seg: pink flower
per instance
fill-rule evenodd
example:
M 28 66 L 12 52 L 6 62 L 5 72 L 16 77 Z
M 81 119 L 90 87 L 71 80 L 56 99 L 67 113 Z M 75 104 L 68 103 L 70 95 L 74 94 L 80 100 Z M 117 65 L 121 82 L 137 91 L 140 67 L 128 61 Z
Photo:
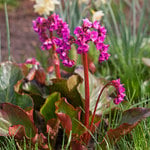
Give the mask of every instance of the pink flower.
M 48 39 L 45 41 L 44 41 L 42 46 L 41 47 L 42 50 L 48 49 L 47 50 L 51 49 L 51 48 L 53 44 L 51 39 L 50 38 Z
M 54 14 L 52 14 L 52 15 L 47 18 L 49 19 L 42 18 L 44 17 L 39 17 L 35 20 L 33 22 L 33 27 L 34 31 L 38 33 L 40 39 L 43 44 L 42 47 L 43 50 L 49 50 L 53 44 L 53 40 L 55 40 L 51 37 L 48 36 L 50 35 L 46 34 L 50 32 L 56 31 L 57 35 L 61 38 L 62 38 L 67 41 L 70 36 L 70 31 L 68 27 L 68 24 L 61 19 L 58 15 Z M 48 30 L 49 32 L 46 31 Z
M 124 89 L 123 84 L 120 83 L 120 79 L 116 79 L 118 80 L 113 80 L 111 81 L 112 85 L 116 88 L 117 92 L 117 96 L 114 100 L 114 103 L 117 104 L 118 104 L 124 100 L 125 94 L 125 87 Z
M 81 44 L 78 48 L 77 50 L 78 54 L 87 53 L 89 48 L 89 45 L 85 43 L 83 44 Z
M 82 27 L 79 26 L 75 28 L 74 33 L 77 37 L 78 37 L 83 34 L 83 32 Z
M 91 39 L 94 43 L 98 38 L 98 32 L 96 31 L 91 31 Z
M 99 28 L 100 22 L 98 21 L 94 21 L 93 26 L 94 29 L 98 29 Z
M 33 58 L 29 58 L 25 61 L 25 65 L 26 64 L 39 65 L 41 64 L 34 58 L 34 57 Z
M 91 22 L 86 18 L 87 19 L 83 19 L 83 28 L 91 28 L 92 26 L 92 22 Z
M 111 54 L 109 54 L 106 52 L 101 52 L 101 54 L 99 56 L 99 61 L 100 63 L 106 60 L 108 60 L 108 59 L 110 55 Z

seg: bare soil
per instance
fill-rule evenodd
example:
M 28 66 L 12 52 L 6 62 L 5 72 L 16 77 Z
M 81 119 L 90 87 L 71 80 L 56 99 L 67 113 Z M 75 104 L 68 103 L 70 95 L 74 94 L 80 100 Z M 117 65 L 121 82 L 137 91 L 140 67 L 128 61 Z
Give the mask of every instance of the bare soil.
M 33 31 L 32 24 L 32 20 L 36 19 L 37 15 L 37 14 L 34 13 L 33 4 L 31 1 L 32 0 L 20 0 L 19 4 L 20 5 L 15 8 L 8 9 L 9 23 L 10 32 L 11 44 L 11 54 L 14 61 L 18 62 L 22 62 L 29 57 L 34 57 L 35 55 L 35 49 L 36 47 L 40 47 L 40 42 L 38 38 L 38 35 Z M 0 12 L 0 24 L 1 44 L 1 61 L 6 61 L 8 58 L 7 37 L 6 31 L 5 16 L 4 9 L 1 9 Z

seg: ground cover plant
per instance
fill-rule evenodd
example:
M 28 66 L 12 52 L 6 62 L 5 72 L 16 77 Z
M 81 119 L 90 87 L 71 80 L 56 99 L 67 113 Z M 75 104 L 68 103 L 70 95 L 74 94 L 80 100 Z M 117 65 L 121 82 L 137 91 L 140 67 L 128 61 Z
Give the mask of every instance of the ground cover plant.
M 2 62 L 0 66 L 0 93 L 1 97 L 0 102 L 0 123 L 1 149 L 6 143 L 8 150 L 12 146 L 17 149 L 76 149 L 111 149 L 136 148 L 134 149 L 143 148 L 148 149 L 149 129 L 149 118 L 144 122 L 140 123 L 144 118 L 150 117 L 150 110 L 147 106 L 148 98 L 142 101 L 137 102 L 131 106 L 130 95 L 130 88 L 127 93 L 124 85 L 119 78 L 115 78 L 115 74 L 110 81 L 104 77 L 95 76 L 95 66 L 91 66 L 90 63 L 94 63 L 90 59 L 91 49 L 94 51 L 99 50 L 98 62 L 101 66 L 108 61 L 108 67 L 110 63 L 109 59 L 113 57 L 113 53 L 109 54 L 111 46 L 107 45 L 106 37 L 109 37 L 104 23 L 97 21 L 91 21 L 87 18 L 81 20 L 81 25 L 79 25 L 71 32 L 69 26 L 58 14 L 54 13 L 43 17 L 39 17 L 33 21 L 33 29 L 38 35 L 41 42 L 41 49 L 48 54 L 50 59 L 45 68 L 34 58 L 29 58 L 23 63 L 18 64 L 11 61 Z M 73 57 L 70 58 L 70 55 L 79 56 L 81 64 Z M 138 97 L 133 93 L 132 97 L 134 100 Z M 116 66 L 116 62 L 112 59 L 112 64 Z M 138 142 L 138 139 L 144 139 L 144 142 Z M 66 67 L 62 70 L 60 63 Z M 120 71 L 117 77 L 123 76 Z M 8 59 L 12 60 L 10 54 Z M 131 88 L 130 84 L 125 86 Z M 142 136 L 137 133 L 143 133 Z M 146 130 L 148 132 L 142 132 Z

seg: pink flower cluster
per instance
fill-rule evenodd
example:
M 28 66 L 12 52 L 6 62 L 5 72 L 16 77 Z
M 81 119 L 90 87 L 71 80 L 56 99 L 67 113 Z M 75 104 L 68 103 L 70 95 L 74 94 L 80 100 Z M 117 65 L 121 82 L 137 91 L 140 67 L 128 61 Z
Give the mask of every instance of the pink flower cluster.
M 114 100 L 114 103 L 117 104 L 118 104 L 124 100 L 125 94 L 125 87 L 124 89 L 123 84 L 120 83 L 120 79 L 116 79 L 118 80 L 112 80 L 111 83 L 116 89 L 117 91 L 117 96 Z
M 104 44 L 104 41 L 106 37 L 106 31 L 105 27 L 101 26 L 99 22 L 97 21 L 96 21 L 93 23 L 91 22 L 87 19 L 83 19 L 83 23 L 82 26 L 75 27 L 77 28 L 75 29 L 74 33 L 77 37 L 76 44 L 78 45 L 78 49 L 77 50 L 79 54 L 83 53 L 87 53 L 89 49 L 89 45 L 87 44 L 91 41 L 95 43 L 96 47 L 100 52 L 99 61 L 100 63 L 106 60 L 108 60 L 108 59 L 110 55 L 110 53 L 109 55 L 108 52 L 107 53 L 109 45 Z
M 93 23 L 91 22 L 87 19 L 83 19 L 83 23 L 82 26 L 79 26 L 75 28 L 74 33 L 75 34 L 77 38 L 76 39 L 72 36 L 70 35 L 70 31 L 68 27 L 68 24 L 61 19 L 58 15 L 54 14 L 47 19 L 40 17 L 38 17 L 34 22 L 33 20 L 33 25 L 34 31 L 38 33 L 40 39 L 43 44 L 41 48 L 43 49 L 41 50 L 49 50 L 55 43 L 57 47 L 56 51 L 60 56 L 60 58 L 65 66 L 71 67 L 74 65 L 74 61 L 69 59 L 69 58 L 68 54 L 71 49 L 71 45 L 75 43 L 75 44 L 79 45 L 78 46 L 77 50 L 78 54 L 88 53 L 89 47 L 88 43 L 91 41 L 96 45 L 96 47 L 100 52 L 99 58 L 99 62 L 102 62 L 109 59 L 110 54 L 107 53 L 109 45 L 104 44 L 104 41 L 106 37 L 106 31 L 105 27 L 101 26 L 99 22 L 97 20 Z M 52 37 L 47 35 L 47 29 L 51 34 L 54 30 L 55 31 L 59 37 Z
M 67 40 L 58 38 L 55 39 L 55 43 L 57 46 L 56 52 L 60 55 L 60 59 L 61 59 L 63 64 L 65 65 L 63 66 L 72 67 L 74 64 L 74 60 L 69 59 L 69 55 L 68 57 L 69 52 L 71 49 L 71 42 L 72 44 L 71 39 L 73 37 L 69 36 L 71 37 Z
M 74 61 L 69 59 L 68 55 L 69 51 L 71 48 L 70 39 L 71 39 L 70 35 L 70 31 L 68 27 L 68 24 L 61 19 L 58 15 L 54 14 L 53 14 L 46 19 L 42 17 L 38 17 L 37 19 L 33 21 L 33 25 L 34 31 L 38 33 L 40 39 L 43 44 L 42 47 L 41 45 L 42 50 L 50 50 L 55 43 L 58 47 L 56 51 L 59 55 L 60 53 L 60 59 L 62 59 L 62 63 L 66 66 L 70 67 L 74 65 Z M 55 31 L 59 37 L 60 38 L 52 37 L 47 35 L 47 30 L 50 34 L 53 33 Z

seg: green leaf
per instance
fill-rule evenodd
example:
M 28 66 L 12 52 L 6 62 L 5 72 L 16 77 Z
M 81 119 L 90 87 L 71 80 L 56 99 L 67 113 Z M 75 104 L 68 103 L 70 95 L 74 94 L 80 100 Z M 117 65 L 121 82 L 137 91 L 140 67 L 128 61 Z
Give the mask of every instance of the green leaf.
M 89 72 L 89 84 L 90 90 L 89 88 L 90 94 L 90 111 L 92 111 L 93 113 L 95 106 L 96 102 L 100 92 L 103 87 L 105 82 L 107 82 L 103 79 L 99 79 L 97 78 Z M 104 113 L 104 110 L 105 112 L 107 108 L 110 104 L 110 102 L 112 107 L 116 106 L 114 105 L 112 100 L 109 96 L 108 88 L 106 88 L 103 93 L 99 101 L 97 109 L 96 114 L 100 114 Z M 83 82 L 79 84 L 78 89 L 78 90 L 84 100 L 85 98 L 85 87 L 84 82 Z M 83 79 L 84 81 L 84 72 L 83 67 L 78 67 L 75 71 L 75 73 L 80 75 Z
M 36 133 L 36 129 L 33 123 L 33 119 L 32 121 L 25 111 L 21 108 L 15 105 L 8 103 L 4 103 L 0 104 L 0 129 L 1 133 L 0 131 L 0 136 L 4 136 L 8 135 L 9 127 L 16 125 L 21 125 L 25 128 L 25 132 L 28 138 L 29 137 L 34 137 Z
M 52 79 L 52 82 L 53 84 L 49 86 L 50 90 L 51 93 L 56 92 L 62 93 L 61 94 L 61 96 L 67 98 L 67 101 L 75 107 L 81 106 L 82 108 L 83 106 L 83 104 L 81 96 L 78 91 L 77 88 L 77 87 L 82 81 L 81 77 L 78 75 L 73 75 L 71 76 L 67 79 Z
M 34 109 L 39 111 L 43 104 L 44 104 L 45 100 L 48 96 L 50 94 L 49 89 L 47 86 L 41 85 L 35 80 L 33 79 L 32 81 L 28 81 L 24 82 L 21 83 L 20 90 L 22 94 L 26 93 L 32 97 L 34 105 Z
M 72 129 L 72 133 L 79 135 L 81 135 L 85 132 L 85 128 L 79 123 L 80 121 L 79 122 L 80 114 L 80 109 L 78 108 L 75 109 L 73 106 L 68 103 L 66 99 L 62 99 L 60 100 L 55 103 L 56 107 L 57 108 L 55 112 L 58 117 L 60 120 L 63 127 L 69 131 Z
M 7 102 L 17 105 L 23 108 L 25 108 L 31 106 L 32 106 L 32 98 L 27 95 L 21 95 L 15 92 L 14 90 L 14 86 L 17 82 L 18 81 L 22 79 L 23 77 L 21 69 L 14 63 L 10 62 L 5 62 L 0 64 L 0 103 Z
M 59 92 L 61 95 L 61 97 L 66 97 L 68 102 L 74 106 L 74 107 L 78 107 L 79 106 L 83 107 L 83 101 L 80 94 L 77 89 L 78 86 L 82 81 L 81 77 L 78 75 L 73 75 L 71 76 L 67 79 L 62 79 L 64 78 L 58 79 L 52 79 L 50 80 L 48 85 L 47 86 L 45 82 L 44 84 L 45 77 L 47 76 L 44 72 L 40 70 L 36 70 L 40 75 L 41 77 L 38 77 L 36 72 L 35 78 L 34 78 L 31 80 L 24 81 L 22 84 L 22 87 L 21 87 L 23 91 L 30 94 L 30 95 L 33 99 L 33 100 L 35 104 L 37 100 L 33 97 L 33 95 L 35 96 L 36 94 L 36 98 L 38 95 L 40 100 L 41 96 L 44 100 L 45 99 L 51 94 L 55 92 Z M 44 74 L 44 78 L 42 78 L 43 74 Z
M 126 134 L 131 132 L 133 128 L 135 128 L 141 120 L 150 116 L 150 109 L 148 108 L 133 108 L 128 110 L 127 109 L 124 113 L 123 111 L 122 119 L 120 123 L 121 125 L 118 127 L 114 129 L 110 129 L 106 134 L 105 138 L 104 139 L 101 143 L 102 148 L 105 149 L 107 146 L 107 141 L 109 141 L 108 143 L 112 144 L 111 145 L 116 143 L 122 136 L 126 135 Z
M 46 121 L 47 121 L 53 118 L 56 118 L 55 109 L 56 109 L 55 106 L 55 102 L 59 100 L 60 98 L 60 94 L 55 92 L 56 93 L 52 93 L 46 100 L 44 104 L 41 108 L 40 111 L 42 115 L 43 115 Z

